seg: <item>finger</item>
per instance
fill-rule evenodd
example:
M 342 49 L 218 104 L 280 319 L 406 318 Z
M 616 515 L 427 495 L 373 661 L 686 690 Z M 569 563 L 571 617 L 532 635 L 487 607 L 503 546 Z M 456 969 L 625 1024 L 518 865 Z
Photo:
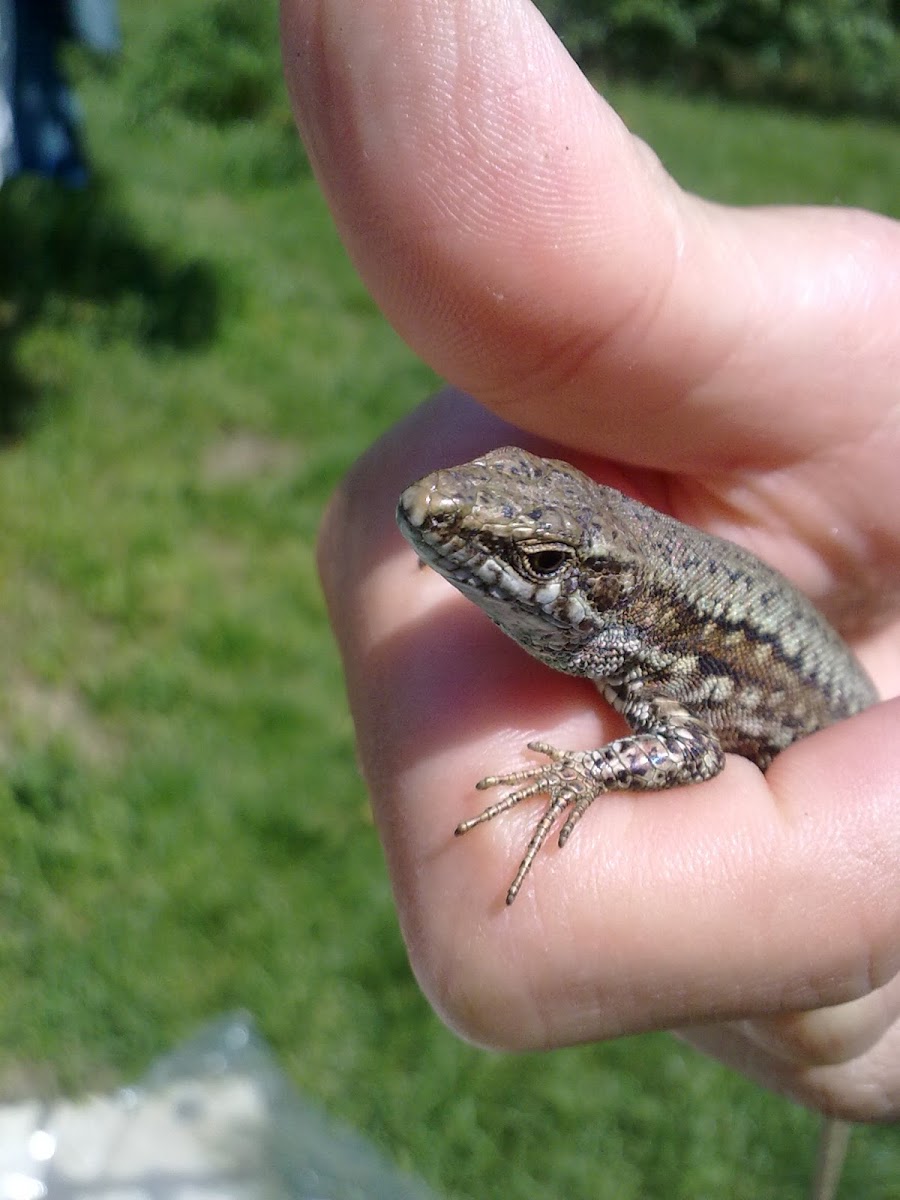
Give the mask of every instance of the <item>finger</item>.
M 544 1047 L 699 1020 L 721 1020 L 845 1003 L 881 987 L 900 967 L 900 891 L 896 884 L 900 826 L 894 797 L 900 785 L 900 751 L 891 731 L 898 712 L 886 705 L 797 745 L 776 761 L 765 780 L 749 762 L 730 757 L 726 773 L 705 785 L 648 795 L 611 795 L 593 805 L 562 852 L 553 845 L 543 851 L 514 906 L 506 908 L 503 896 L 540 810 L 525 806 L 456 840 L 452 829 L 482 805 L 473 783 L 488 773 L 524 765 L 526 742 L 538 736 L 563 747 L 588 748 L 608 740 L 613 727 L 588 684 L 556 675 L 531 660 L 431 572 L 423 571 L 391 525 L 393 501 L 404 484 L 439 461 L 457 461 L 503 439 L 503 430 L 475 408 L 438 445 L 424 435 L 433 414 L 422 410 L 366 457 L 350 476 L 326 522 L 321 553 L 329 601 L 345 657 L 363 768 L 371 790 L 413 966 L 427 995 L 450 1024 L 477 1041 L 507 1047 Z
M 727 211 L 685 196 L 588 84 L 528 0 L 284 0 L 285 62 L 298 120 L 342 237 L 374 295 L 396 327 L 434 368 L 520 426 L 581 448 L 645 465 L 701 470 L 733 461 L 770 465 L 870 434 L 894 392 L 895 374 L 879 366 L 898 354 L 896 320 L 900 278 L 888 265 L 900 252 L 896 225 L 861 213 Z
M 803 1012 L 790 1012 L 743 1025 L 744 1034 L 767 1052 L 801 1067 L 810 1065 L 839 1064 L 858 1057 L 871 1049 L 900 1018 L 900 975 L 895 975 L 889 982 L 858 999 L 834 1006 Z
M 677 1031 L 684 1040 L 760 1083 L 832 1116 L 854 1121 L 882 1121 L 895 1118 L 900 1111 L 900 1023 L 897 1012 L 900 998 L 900 978 L 895 978 L 869 995 L 837 1007 L 759 1020 L 695 1026 Z

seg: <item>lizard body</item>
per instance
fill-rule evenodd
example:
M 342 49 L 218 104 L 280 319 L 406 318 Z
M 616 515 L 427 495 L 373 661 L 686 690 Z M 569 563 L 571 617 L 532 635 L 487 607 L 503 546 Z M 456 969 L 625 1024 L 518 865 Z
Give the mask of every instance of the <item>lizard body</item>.
M 530 796 L 546 793 L 551 800 L 506 897 L 512 903 L 537 853 L 558 818 L 570 808 L 559 837 L 563 845 L 592 800 L 608 790 L 656 790 L 711 778 L 724 767 L 724 751 L 744 755 L 764 770 L 778 753 L 795 741 L 872 704 L 877 698 L 873 685 L 839 635 L 786 578 L 741 547 L 670 518 L 593 481 L 566 463 L 541 458 L 516 448 L 502 448 L 464 465 L 434 472 L 404 490 L 398 508 L 399 527 L 421 557 L 482 608 L 491 619 L 532 654 L 558 671 L 590 678 L 630 725 L 632 734 L 593 751 L 560 751 L 541 742 L 530 747 L 550 757 L 550 763 L 483 780 L 476 786 L 523 785 L 457 829 L 462 833 Z
M 560 672 L 589 677 L 633 731 L 593 751 L 563 751 L 540 741 L 528 744 L 549 762 L 479 781 L 479 790 L 505 784 L 514 790 L 456 829 L 462 834 L 530 797 L 546 793 L 549 799 L 506 897 L 512 904 L 545 839 L 565 813 L 558 841 L 562 846 L 593 799 L 610 790 L 667 788 L 710 778 L 723 769 L 725 751 L 743 755 L 765 770 L 778 753 L 797 740 L 876 702 L 876 689 L 839 635 L 785 577 L 739 546 L 672 519 L 593 481 L 566 463 L 507 446 L 459 466 L 436 471 L 403 490 L 397 512 L 399 527 L 421 558 L 480 606 L 495 623 L 533 655 Z M 820 1174 L 828 1146 L 841 1147 L 842 1122 L 826 1123 Z M 816 1187 L 817 1200 L 833 1194 L 834 1181 Z

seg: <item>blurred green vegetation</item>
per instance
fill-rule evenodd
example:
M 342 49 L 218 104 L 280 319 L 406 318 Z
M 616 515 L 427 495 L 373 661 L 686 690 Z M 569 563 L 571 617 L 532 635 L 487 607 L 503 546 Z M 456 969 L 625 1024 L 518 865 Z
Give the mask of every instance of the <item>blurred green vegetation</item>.
M 125 54 L 117 70 L 100 74 L 74 57 L 96 181 L 83 193 L 60 192 L 40 180 L 19 179 L 0 191 L 0 468 L 3 690 L 0 903 L 0 1094 L 48 1084 L 75 1090 L 131 1078 L 205 1019 L 238 1006 L 250 1009 L 296 1083 L 449 1196 L 648 1198 L 799 1196 L 813 1152 L 814 1118 L 659 1035 L 543 1056 L 495 1057 L 462 1045 L 438 1024 L 411 979 L 355 759 L 339 670 L 313 571 L 313 540 L 321 507 L 341 472 L 372 438 L 435 385 L 383 321 L 346 260 L 292 131 L 279 73 L 273 13 L 265 7 L 187 0 L 176 8 L 123 2 Z M 900 147 L 892 130 L 852 120 L 824 123 L 616 87 L 611 99 L 685 184 L 721 200 L 806 200 L 865 204 L 899 215 Z M 854 1142 L 845 1194 L 871 1200 L 896 1194 L 900 1151 L 892 1131 L 862 1130 Z
M 613 76 L 662 83 L 680 93 L 704 92 L 733 98 L 774 100 L 829 114 L 852 111 L 882 118 L 900 117 L 900 6 L 896 0 L 643 0 L 538 0 L 538 4 L 581 64 L 602 68 Z

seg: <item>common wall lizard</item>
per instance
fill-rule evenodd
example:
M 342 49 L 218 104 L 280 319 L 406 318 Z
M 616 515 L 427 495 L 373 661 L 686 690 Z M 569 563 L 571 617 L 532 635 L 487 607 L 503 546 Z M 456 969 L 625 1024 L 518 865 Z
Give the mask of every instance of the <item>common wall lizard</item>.
M 876 702 L 875 688 L 846 645 L 816 609 L 787 579 L 744 549 L 657 512 L 611 488 L 599 485 L 569 465 L 507 446 L 460 466 L 437 470 L 403 490 L 397 512 L 399 526 L 422 560 L 437 570 L 530 653 L 558 671 L 591 679 L 633 732 L 593 751 L 563 751 L 541 741 L 528 744 L 548 762 L 480 780 L 478 789 L 509 786 L 514 790 L 455 829 L 460 835 L 535 795 L 550 797 L 506 896 L 512 904 L 544 841 L 559 821 L 561 847 L 591 803 L 608 790 L 658 790 L 711 778 L 723 769 L 725 751 L 743 755 L 765 770 L 777 754 L 795 741 Z M 819 1200 L 835 1194 L 837 1177 L 824 1171 L 825 1157 L 840 1148 L 846 1126 L 838 1121 L 826 1123 L 814 1196 Z

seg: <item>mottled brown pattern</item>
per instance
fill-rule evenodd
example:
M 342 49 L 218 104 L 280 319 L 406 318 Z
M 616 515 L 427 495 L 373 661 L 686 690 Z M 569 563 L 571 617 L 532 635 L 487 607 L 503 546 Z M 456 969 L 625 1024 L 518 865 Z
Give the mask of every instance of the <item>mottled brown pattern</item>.
M 785 578 L 742 548 L 672 519 L 591 480 L 569 465 L 509 446 L 457 467 L 436 471 L 404 490 L 397 509 L 400 528 L 422 559 L 447 578 L 528 651 L 558 671 L 591 678 L 629 724 L 634 734 L 593 751 L 559 751 L 540 742 L 530 747 L 548 756 L 550 762 L 480 781 L 479 788 L 512 784 L 514 791 L 456 830 L 461 833 L 536 794 L 550 798 L 506 898 L 511 904 L 553 824 L 568 810 L 560 835 L 562 845 L 590 803 L 606 790 L 659 789 L 710 778 L 724 766 L 724 750 L 742 754 L 765 770 L 776 754 L 798 739 L 866 707 L 876 699 L 874 687 L 845 644 L 814 607 Z
M 743 549 L 674 520 L 594 482 L 564 462 L 543 459 L 516 448 L 503 448 L 456 468 L 435 472 L 404 490 L 398 508 L 399 527 L 421 557 L 478 604 L 524 648 L 557 670 L 593 679 L 606 699 L 623 714 L 634 732 L 594 751 L 563 751 L 539 741 L 528 747 L 548 758 L 545 764 L 481 780 L 478 789 L 509 784 L 514 790 L 456 829 L 461 834 L 537 794 L 550 798 L 506 896 L 513 902 L 542 844 L 562 814 L 561 846 L 595 797 L 614 789 L 659 789 L 710 778 L 724 767 L 724 750 L 742 754 L 764 770 L 779 751 L 799 739 L 876 701 L 874 687 L 840 637 L 789 581 Z M 847 1124 L 834 1120 L 824 1122 L 811 1196 L 833 1200 L 847 1144 Z

